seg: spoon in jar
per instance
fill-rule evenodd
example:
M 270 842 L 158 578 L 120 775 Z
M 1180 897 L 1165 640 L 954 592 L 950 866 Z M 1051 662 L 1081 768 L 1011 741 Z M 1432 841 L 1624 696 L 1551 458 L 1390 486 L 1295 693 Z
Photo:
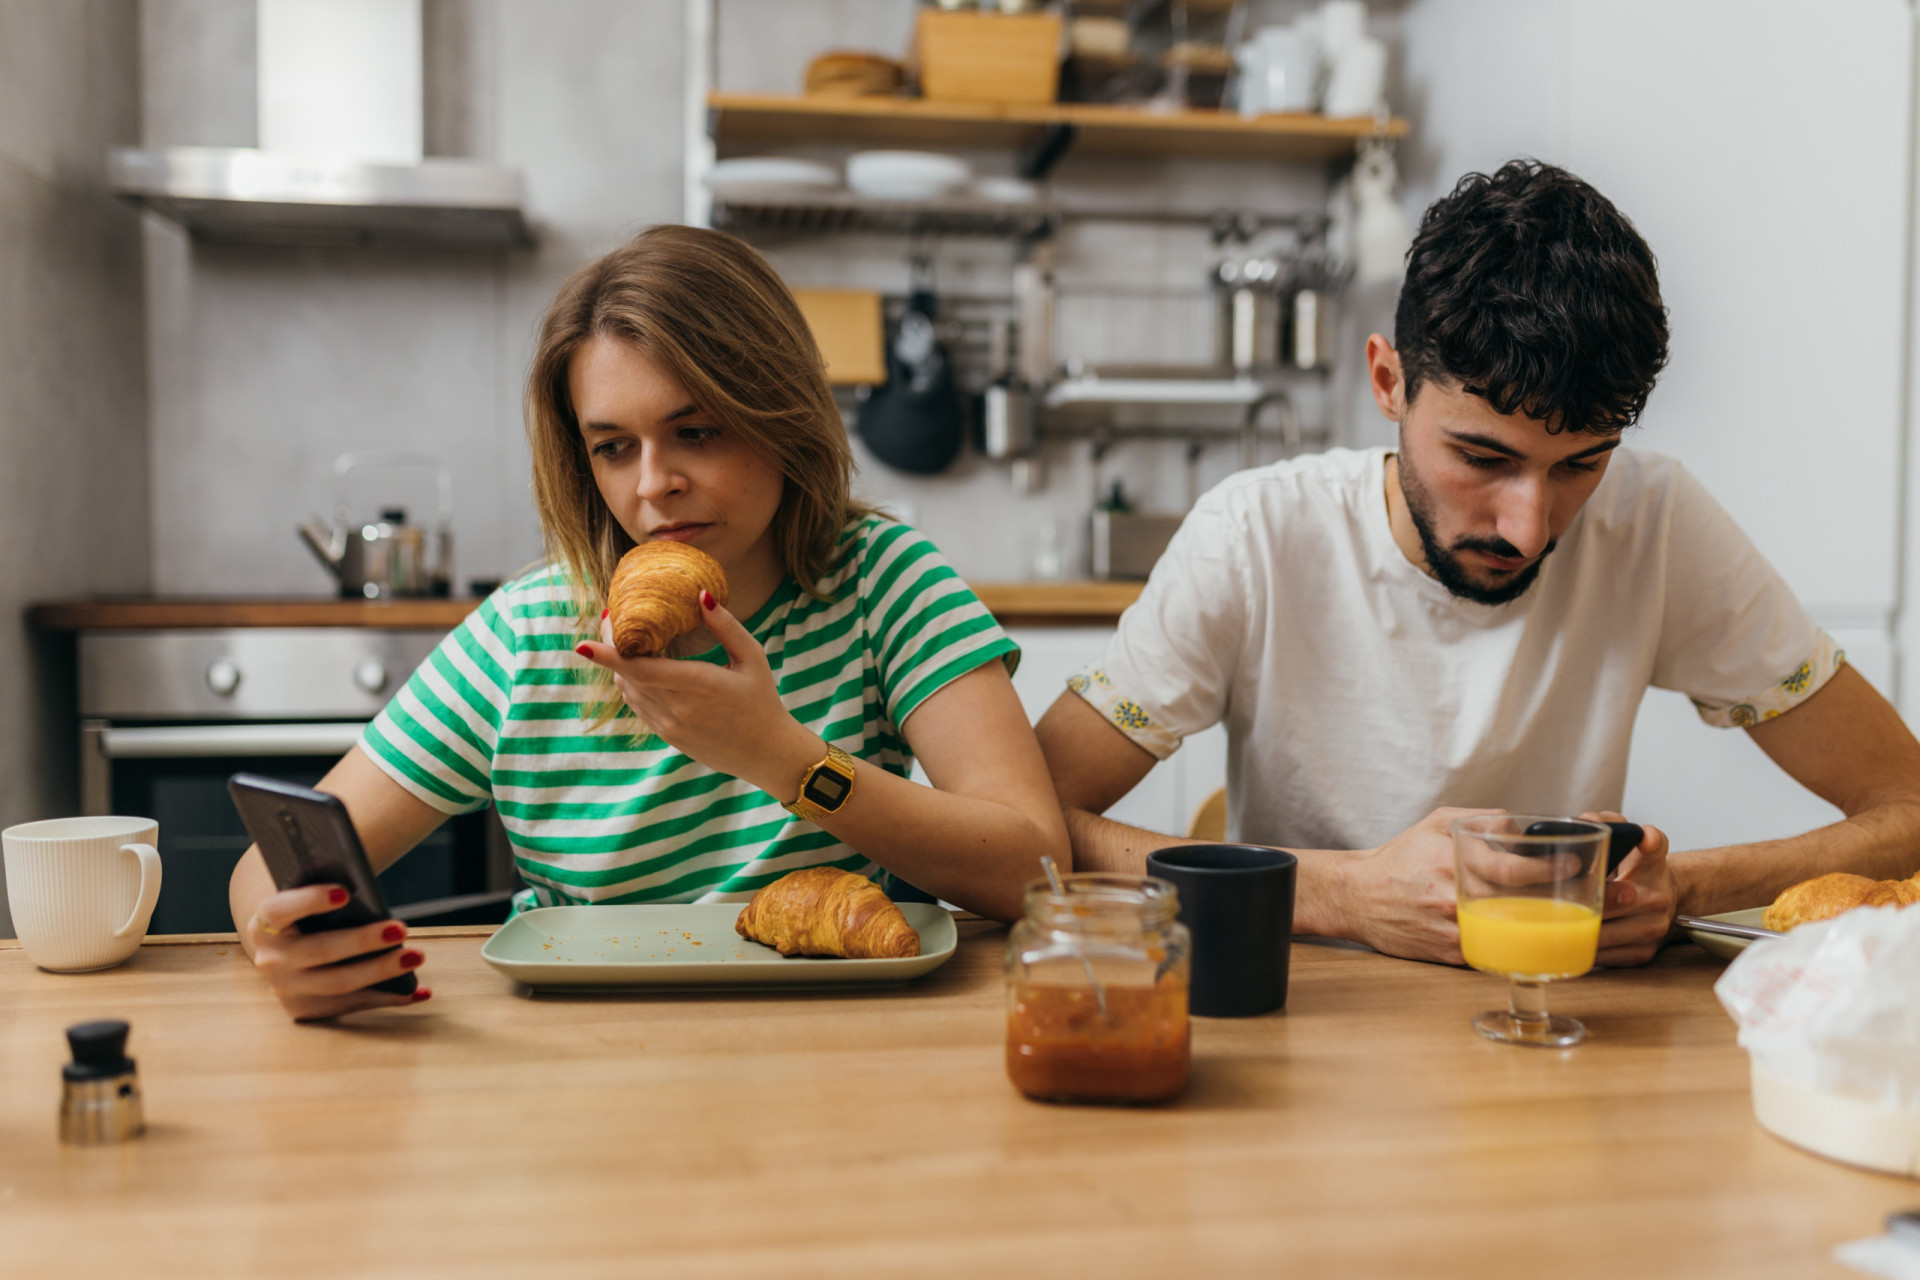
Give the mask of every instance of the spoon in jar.
M 1097 976 L 1089 958 L 1075 944 L 1071 944 L 1075 954 L 1080 961 L 1095 995 L 1100 1015 L 1104 1021 L 1111 1021 L 1104 987 Z M 1066 896 L 1063 881 L 1051 856 L 1041 856 L 1040 862 L 1051 890 L 1064 900 Z

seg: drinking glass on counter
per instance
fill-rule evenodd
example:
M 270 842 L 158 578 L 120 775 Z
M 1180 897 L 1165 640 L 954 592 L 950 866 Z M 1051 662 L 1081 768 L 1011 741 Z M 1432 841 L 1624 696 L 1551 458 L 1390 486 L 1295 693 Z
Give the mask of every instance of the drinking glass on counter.
M 1455 851 L 1458 915 L 1462 953 L 1468 966 L 1510 978 L 1509 1009 L 1488 1011 L 1472 1019 L 1472 1026 L 1489 1039 L 1532 1046 L 1563 1047 L 1580 1042 L 1586 1031 L 1578 1021 L 1546 1011 L 1546 984 L 1587 973 L 1595 963 L 1611 831 L 1601 823 L 1542 815 L 1502 814 L 1456 819 L 1451 825 Z
M 1188 994 L 1191 949 L 1189 931 L 1177 921 L 1178 897 L 1172 885 L 1158 878 L 1104 873 L 1064 875 L 1058 893 L 1043 880 L 1028 885 L 1023 919 L 1011 931 L 1006 952 L 1008 1027 L 1005 1062 L 1011 1083 L 1031 1099 L 1056 1102 L 1149 1103 L 1167 1101 L 1182 1092 L 1190 1072 Z

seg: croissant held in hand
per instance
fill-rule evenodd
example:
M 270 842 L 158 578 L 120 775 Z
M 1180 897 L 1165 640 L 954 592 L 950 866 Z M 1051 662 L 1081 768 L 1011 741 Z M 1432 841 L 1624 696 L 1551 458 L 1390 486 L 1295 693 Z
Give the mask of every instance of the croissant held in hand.
M 613 644 L 621 656 L 629 659 L 662 653 L 673 640 L 698 628 L 703 622 L 700 591 L 708 590 L 723 607 L 728 601 L 728 586 L 724 570 L 716 560 L 696 547 L 673 541 L 649 541 L 635 546 L 623 556 L 614 573 L 609 590 L 608 608 Z
M 784 956 L 802 955 L 850 958 L 910 958 L 920 955 L 920 939 L 898 908 L 871 880 L 836 868 L 814 867 L 791 873 L 758 891 L 739 915 L 735 928 L 740 935 L 776 949 Z
M 1920 878 L 1905 880 L 1879 880 L 1837 871 L 1814 878 L 1787 888 L 1766 910 L 1762 919 L 1763 927 L 1779 931 L 1789 930 L 1799 925 L 1829 919 L 1860 906 L 1886 906 L 1905 907 L 1920 902 Z

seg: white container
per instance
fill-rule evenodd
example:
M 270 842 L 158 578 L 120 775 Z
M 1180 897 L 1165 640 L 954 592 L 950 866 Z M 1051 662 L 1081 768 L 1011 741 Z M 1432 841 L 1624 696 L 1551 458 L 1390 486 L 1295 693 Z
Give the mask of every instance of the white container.
M 1383 41 L 1363 36 L 1348 47 L 1334 61 L 1323 104 L 1324 115 L 1336 118 L 1372 115 L 1383 104 L 1388 51 Z
M 56 972 L 79 972 L 110 967 L 124 961 L 142 942 L 161 888 L 161 867 L 157 849 L 157 825 L 152 819 L 132 817 L 83 817 L 49 820 L 14 826 L 0 833 L 9 906 L 20 943 L 36 966 Z
M 257 0 L 258 146 L 265 151 L 403 165 L 419 164 L 423 155 L 423 62 L 421 0 Z
M 1787 1142 L 1814 1153 L 1849 1165 L 1912 1177 L 1920 1177 L 1920 1113 L 1882 1106 L 1835 1093 L 1819 1092 L 1774 1075 L 1754 1060 L 1751 1069 L 1754 1114 L 1762 1127 Z
M 1318 27 L 1325 55 L 1329 60 L 1335 62 L 1351 47 L 1366 36 L 1367 9 L 1364 0 L 1324 0 L 1317 10 Z
M 1235 52 L 1241 75 L 1239 112 L 1246 117 L 1285 112 L 1306 112 L 1314 109 L 1320 66 L 1320 46 L 1318 36 L 1310 22 L 1262 28 Z

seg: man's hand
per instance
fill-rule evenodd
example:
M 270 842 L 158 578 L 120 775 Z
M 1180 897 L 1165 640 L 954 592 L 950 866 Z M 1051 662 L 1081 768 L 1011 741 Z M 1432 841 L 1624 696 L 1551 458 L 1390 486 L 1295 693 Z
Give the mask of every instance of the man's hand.
M 1597 964 L 1614 967 L 1648 964 L 1670 931 L 1677 908 L 1677 889 L 1668 861 L 1668 838 L 1657 828 L 1643 824 L 1643 842 L 1623 861 L 1615 877 L 1606 884 Z M 1620 813 L 1590 812 L 1579 816 L 1594 821 L 1626 821 Z
M 1491 809 L 1441 808 L 1378 848 L 1349 859 L 1338 908 L 1347 921 L 1347 935 L 1389 955 L 1456 965 L 1463 964 L 1457 922 L 1454 850 L 1450 824 L 1458 818 L 1497 813 Z

